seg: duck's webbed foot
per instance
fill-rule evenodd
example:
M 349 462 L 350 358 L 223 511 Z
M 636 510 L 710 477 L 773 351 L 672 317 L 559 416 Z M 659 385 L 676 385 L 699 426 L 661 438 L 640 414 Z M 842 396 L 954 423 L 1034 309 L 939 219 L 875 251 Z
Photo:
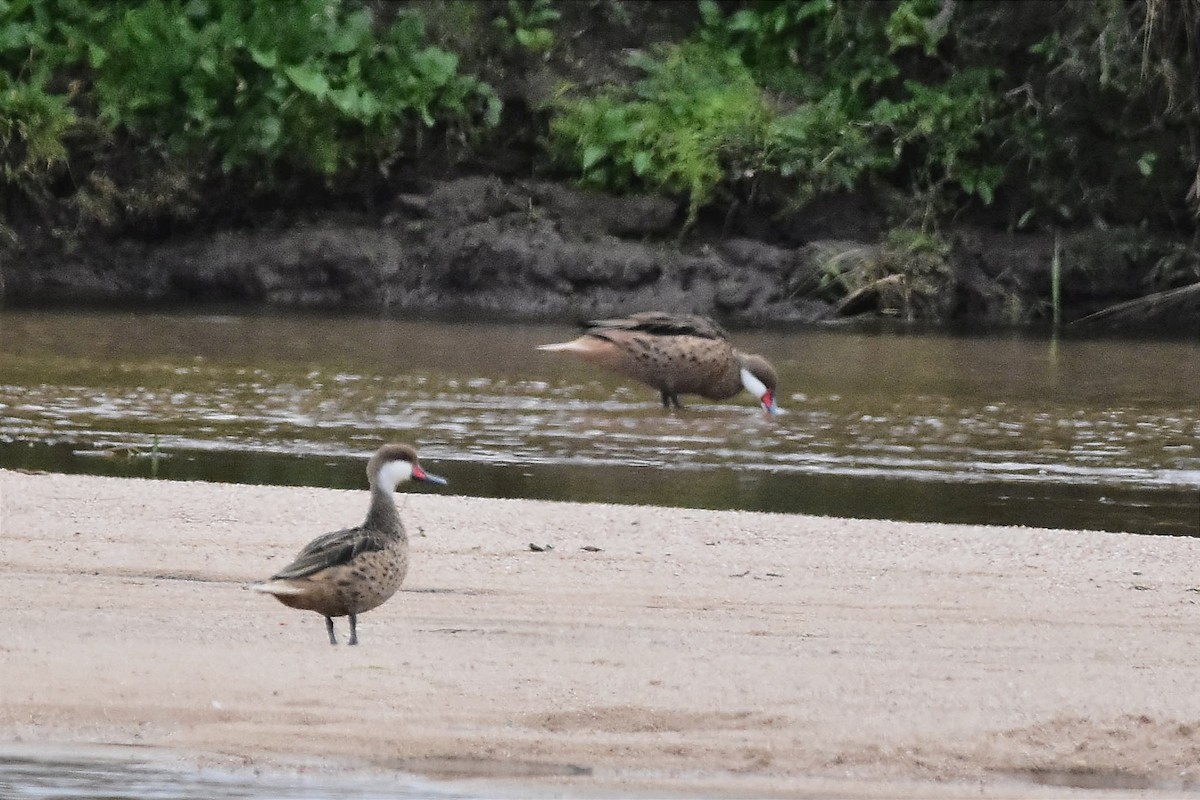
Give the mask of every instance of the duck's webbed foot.
M 337 643 L 334 627 L 333 617 L 326 616 L 325 619 L 326 627 L 329 639 L 331 645 L 336 645 Z
M 669 409 L 673 408 L 682 410 L 683 406 L 676 393 L 666 390 L 661 390 L 661 394 L 662 404 L 665 409 Z

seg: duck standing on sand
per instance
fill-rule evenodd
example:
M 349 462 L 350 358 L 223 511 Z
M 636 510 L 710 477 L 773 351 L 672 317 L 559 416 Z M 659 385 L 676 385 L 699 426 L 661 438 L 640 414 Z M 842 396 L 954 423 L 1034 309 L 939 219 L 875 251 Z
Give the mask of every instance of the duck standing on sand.
M 357 615 L 381 605 L 397 591 L 406 576 L 408 561 L 408 540 L 392 495 L 399 484 L 411 479 L 443 485 L 448 481 L 421 469 L 415 449 L 405 444 L 389 444 L 380 448 L 369 460 L 367 470 L 371 493 L 370 507 L 362 525 L 321 535 L 302 549 L 293 562 L 253 589 L 273 595 L 288 607 L 314 611 L 325 616 L 330 643 L 336 645 L 333 617 L 349 616 L 350 634 L 348 644 L 357 645 Z
M 741 353 L 732 346 L 725 331 L 709 318 L 690 315 L 674 315 L 661 312 L 640 312 L 621 319 L 596 320 L 585 323 L 586 332 L 574 341 L 538 346 L 540 350 L 572 353 L 583 359 L 647 384 L 660 392 L 664 408 L 683 408 L 678 395 L 692 393 L 711 400 L 727 400 L 744 388 L 757 398 L 765 410 L 772 414 L 781 413 L 776 404 L 777 375 L 772 365 L 760 355 Z

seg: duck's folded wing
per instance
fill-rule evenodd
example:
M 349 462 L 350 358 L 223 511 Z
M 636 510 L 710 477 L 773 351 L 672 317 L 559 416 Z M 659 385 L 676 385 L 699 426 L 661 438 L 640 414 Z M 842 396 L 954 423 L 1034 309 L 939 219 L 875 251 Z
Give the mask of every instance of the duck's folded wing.
M 305 577 L 325 569 L 347 563 L 361 553 L 382 549 L 383 545 L 379 538 L 357 527 L 333 532 L 318 537 L 303 548 L 292 563 L 272 576 L 273 579 L 285 579 Z
M 706 317 L 694 315 L 679 315 L 662 312 L 639 312 L 625 318 L 592 320 L 584 324 L 590 332 L 609 330 L 636 331 L 661 336 L 692 336 L 715 339 L 728 339 L 727 333 L 714 321 Z

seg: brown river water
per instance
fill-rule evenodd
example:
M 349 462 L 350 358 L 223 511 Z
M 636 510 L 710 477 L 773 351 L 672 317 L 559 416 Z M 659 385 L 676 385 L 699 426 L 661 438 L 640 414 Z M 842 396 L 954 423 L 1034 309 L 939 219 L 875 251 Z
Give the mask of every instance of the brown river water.
M 0 466 L 62 472 L 352 488 L 364 486 L 363 459 L 382 441 L 416 443 L 426 466 L 450 479 L 449 492 L 470 495 L 721 508 L 924 521 L 989 523 L 1200 536 L 1200 337 L 1118 339 L 808 327 L 733 332 L 738 347 L 764 354 L 779 368 L 782 416 L 769 418 L 745 394 L 720 404 L 694 399 L 683 412 L 665 412 L 653 390 L 534 346 L 574 337 L 571 325 L 393 318 L 315 313 L 218 311 L 0 309 Z

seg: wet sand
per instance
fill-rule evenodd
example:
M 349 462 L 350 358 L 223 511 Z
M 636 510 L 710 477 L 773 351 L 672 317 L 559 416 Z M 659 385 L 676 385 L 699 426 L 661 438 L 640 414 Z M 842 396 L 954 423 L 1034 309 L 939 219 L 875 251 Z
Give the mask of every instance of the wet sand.
M 300 763 L 322 772 L 404 771 L 458 781 L 475 794 L 756 796 L 869 798 L 1200 795 L 1200 540 L 1092 532 L 921 524 L 746 513 L 478 499 L 441 494 L 397 494 L 413 543 L 406 589 L 359 620 L 360 647 L 329 646 L 319 616 L 291 610 L 246 588 L 283 565 L 314 535 L 361 521 L 367 492 L 42 475 L 0 470 L 0 602 L 6 610 L 0 642 L 0 743 L 140 745 L 188 753 L 200 763 L 274 766 Z

